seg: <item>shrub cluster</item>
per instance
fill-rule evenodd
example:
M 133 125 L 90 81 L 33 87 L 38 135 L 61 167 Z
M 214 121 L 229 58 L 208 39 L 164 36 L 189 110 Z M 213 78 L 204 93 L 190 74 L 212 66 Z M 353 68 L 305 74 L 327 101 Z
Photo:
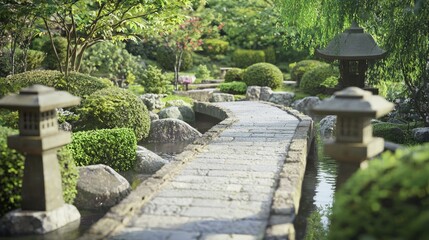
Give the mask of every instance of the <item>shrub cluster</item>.
M 131 169 L 134 165 L 136 157 L 136 151 L 137 141 L 133 130 L 128 128 L 117 128 L 115 129 L 105 129 L 85 131 L 73 133 L 73 138 L 72 143 L 68 145 L 68 147 L 72 153 L 77 164 L 81 166 L 99 164 L 104 164 L 110 166 L 116 171 L 126 171 Z
M 306 72 L 321 65 L 326 64 L 316 60 L 305 60 L 295 63 L 291 69 L 291 80 L 296 82 L 296 86 L 300 87 L 300 83 L 301 79 L 305 72 Z
M 283 75 L 281 71 L 274 65 L 269 63 L 256 63 L 247 68 L 244 73 L 243 80 L 248 86 L 267 86 L 273 89 L 280 87 L 283 82 Z
M 232 57 L 233 61 L 238 68 L 245 68 L 251 65 L 256 63 L 265 62 L 265 52 L 262 50 L 252 50 L 238 49 L 234 52 Z
M 312 95 L 315 95 L 319 93 L 323 93 L 326 86 L 333 87 L 337 84 L 337 82 L 330 81 L 329 84 L 324 82 L 328 79 L 333 80 L 330 77 L 334 76 L 335 77 L 339 75 L 338 69 L 333 67 L 329 65 L 321 65 L 317 67 L 310 70 L 306 71 L 302 77 L 299 87 L 305 92 Z
M 77 130 L 111 129 L 114 128 L 132 128 L 136 136 L 137 140 L 142 140 L 148 136 L 150 125 L 150 120 L 148 111 L 141 99 L 128 90 L 115 87 L 102 89 L 93 93 L 84 100 L 81 107 L 77 110 L 80 115 L 79 123 L 75 125 Z
M 380 159 L 371 160 L 366 168 L 358 171 L 345 183 L 336 195 L 331 218 L 331 224 L 328 239 L 425 239 L 429 234 L 429 229 L 427 225 L 429 217 L 429 143 L 405 149 L 400 149 L 393 153 L 387 152 L 382 155 Z
M 19 131 L 0 126 L 0 190 L 0 216 L 14 209 L 19 208 L 21 201 L 21 194 L 22 182 L 24 171 L 24 156 L 16 151 L 7 147 L 7 136 L 10 135 L 17 134 Z M 78 172 L 71 154 L 66 148 L 61 148 L 57 154 L 60 166 L 62 180 L 63 196 L 64 200 L 68 203 L 72 203 L 77 193 L 76 187 L 78 176 Z
M 211 73 L 207 66 L 205 65 L 199 65 L 196 70 L 195 76 L 197 79 L 198 80 L 206 80 L 210 78 L 211 77 Z
M 156 54 L 157 52 L 156 60 L 159 65 L 165 70 L 172 71 L 174 71 L 175 61 L 175 53 L 169 48 L 163 46 L 158 48 Z M 180 66 L 180 71 L 185 71 L 191 69 L 193 65 L 192 53 L 190 52 L 184 52 L 182 57 L 181 68 Z
M 373 125 L 373 135 L 377 137 L 381 137 L 388 141 L 400 144 L 402 144 L 406 143 L 407 139 L 407 134 L 404 130 L 408 127 L 405 125 L 390 123 L 384 122 L 380 122 L 382 123 L 377 123 Z
M 225 54 L 228 49 L 229 45 L 229 42 L 219 39 L 206 39 L 205 38 L 204 43 L 202 46 L 205 53 L 209 55 L 214 55 Z
M 46 55 L 43 51 L 31 50 L 32 49 L 27 50 L 26 55 L 25 55 L 23 50 L 17 48 L 15 51 L 15 70 L 14 68 L 15 74 L 20 73 L 25 71 L 29 71 L 41 68 Z M 10 50 L 6 48 L 0 49 L 0 77 L 5 77 L 12 73 L 12 66 L 10 60 Z
M 247 87 L 246 83 L 242 82 L 235 81 L 231 82 L 227 82 L 220 84 L 220 86 L 219 87 L 221 92 L 235 94 L 245 94 L 247 89 Z
M 155 94 L 171 93 L 173 89 L 173 87 L 171 83 L 158 67 L 150 65 L 147 69 L 144 70 L 142 75 L 141 76 L 141 83 L 139 80 L 138 84 L 139 82 L 144 88 L 146 93 L 157 93 Z
M 55 53 L 50 40 L 49 41 L 45 41 L 43 45 L 41 50 L 47 54 L 45 60 L 44 58 L 43 64 L 47 69 L 54 70 L 59 70 L 59 65 L 58 60 Z M 67 49 L 67 40 L 64 38 L 60 37 L 57 37 L 53 38 L 54 45 L 62 66 L 64 65 L 66 59 Z
M 226 72 L 224 81 L 227 82 L 239 81 L 243 81 L 243 78 L 244 70 L 239 68 L 232 68 Z
M 75 72 L 70 73 L 66 80 L 63 74 L 58 71 L 44 70 L 41 71 L 30 71 L 6 77 L 6 81 L 0 82 L 0 87 L 1 95 L 4 95 L 8 93 L 17 92 L 22 88 L 30 86 L 34 84 L 41 84 L 61 90 L 65 90 L 74 95 L 84 97 L 91 94 L 97 90 L 112 86 L 112 82 Z

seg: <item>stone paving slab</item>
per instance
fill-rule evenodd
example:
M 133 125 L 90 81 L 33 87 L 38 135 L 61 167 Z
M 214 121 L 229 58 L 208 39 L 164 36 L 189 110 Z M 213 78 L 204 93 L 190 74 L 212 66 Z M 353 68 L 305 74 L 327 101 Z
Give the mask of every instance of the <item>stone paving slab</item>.
M 216 239 L 294 239 L 293 221 L 298 208 L 302 182 L 304 174 L 307 152 L 313 139 L 311 119 L 293 110 L 267 103 L 257 102 L 229 102 L 213 104 L 199 103 L 195 105 L 196 111 L 227 119 L 211 129 L 177 156 L 180 161 L 170 163 L 144 182 L 125 199 L 111 210 L 80 239 Z

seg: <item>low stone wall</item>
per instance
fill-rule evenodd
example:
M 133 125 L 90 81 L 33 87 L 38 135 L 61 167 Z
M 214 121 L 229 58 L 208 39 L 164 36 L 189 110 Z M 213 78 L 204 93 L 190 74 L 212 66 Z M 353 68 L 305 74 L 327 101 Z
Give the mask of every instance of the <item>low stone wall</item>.
M 174 92 L 175 95 L 189 97 L 197 101 L 208 102 L 212 96 L 213 93 L 219 91 L 216 89 L 202 89 L 200 90 L 196 90 L 182 91 L 178 91 Z

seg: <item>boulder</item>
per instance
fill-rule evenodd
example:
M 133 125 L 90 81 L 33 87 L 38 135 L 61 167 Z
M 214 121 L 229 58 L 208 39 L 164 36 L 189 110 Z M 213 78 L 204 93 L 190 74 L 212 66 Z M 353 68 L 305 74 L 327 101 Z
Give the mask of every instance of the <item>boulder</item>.
M 269 100 L 268 101 L 273 103 L 282 105 L 286 106 L 290 106 L 291 103 L 294 96 L 294 93 L 286 92 L 273 92 L 270 96 Z
M 225 93 L 213 93 L 212 97 L 210 98 L 210 102 L 230 102 L 235 100 L 234 95 Z
M 171 142 L 188 141 L 202 136 L 202 134 L 185 122 L 177 119 L 166 118 L 168 119 L 163 119 L 157 120 L 152 122 L 151 128 L 149 133 L 148 142 Z
M 151 122 L 155 120 L 158 120 L 159 118 L 159 116 L 155 113 L 151 111 L 149 111 L 149 114 Z
M 116 172 L 111 167 L 102 164 L 92 165 L 81 167 L 79 167 L 79 177 L 77 185 L 77 194 L 73 204 L 80 209 L 102 209 L 109 208 L 115 205 L 128 195 L 130 191 L 130 185 L 127 180 Z
M 247 88 L 246 95 L 246 100 L 253 101 L 258 101 L 260 99 L 261 87 L 259 86 L 250 86 Z
M 260 94 L 260 100 L 263 101 L 269 101 L 270 97 L 273 92 L 271 88 L 269 87 L 261 87 Z
M 153 94 L 149 93 L 151 94 L 145 94 L 140 96 L 140 98 L 144 103 L 148 109 L 150 111 L 154 109 L 160 109 L 164 107 L 164 103 L 160 100 L 166 96 L 165 94 Z
M 337 117 L 334 115 L 328 115 L 321 120 L 319 124 L 319 132 L 322 139 L 322 140 L 326 140 L 331 139 L 333 138 L 335 134 L 336 122 Z
M 429 127 L 425 127 L 421 128 L 416 128 L 412 130 L 413 136 L 413 137 L 416 141 L 421 143 L 425 142 L 429 142 Z
M 182 120 L 188 123 L 194 123 L 195 121 L 195 113 L 191 106 L 183 105 L 185 106 L 178 106 L 178 109 L 182 116 Z
M 137 146 L 137 154 L 136 161 L 134 166 L 134 170 L 138 173 L 143 174 L 153 174 L 157 171 L 168 162 L 168 161 L 159 156 L 151 151 L 141 146 Z
M 313 96 L 309 96 L 299 100 L 295 101 L 292 105 L 293 108 L 307 115 L 312 116 L 313 116 L 310 111 L 313 107 L 321 103 L 321 100 L 317 97 Z
M 161 110 L 158 114 L 158 115 L 160 119 L 170 118 L 183 120 L 183 117 L 178 107 L 172 106 L 173 107 L 168 107 Z

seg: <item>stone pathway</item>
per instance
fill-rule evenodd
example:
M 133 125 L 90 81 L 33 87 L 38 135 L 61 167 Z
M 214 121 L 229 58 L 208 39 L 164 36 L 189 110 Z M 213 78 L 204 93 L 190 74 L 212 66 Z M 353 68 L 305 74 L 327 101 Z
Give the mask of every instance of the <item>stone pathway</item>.
M 117 232 L 109 239 L 223 239 L 261 239 L 265 236 L 275 193 L 291 141 L 300 122 L 297 118 L 276 107 L 257 102 L 230 102 L 214 104 L 230 110 L 238 120 L 225 130 L 190 161 L 185 165 L 183 169 L 170 181 L 147 203 L 141 209 L 121 231 Z

